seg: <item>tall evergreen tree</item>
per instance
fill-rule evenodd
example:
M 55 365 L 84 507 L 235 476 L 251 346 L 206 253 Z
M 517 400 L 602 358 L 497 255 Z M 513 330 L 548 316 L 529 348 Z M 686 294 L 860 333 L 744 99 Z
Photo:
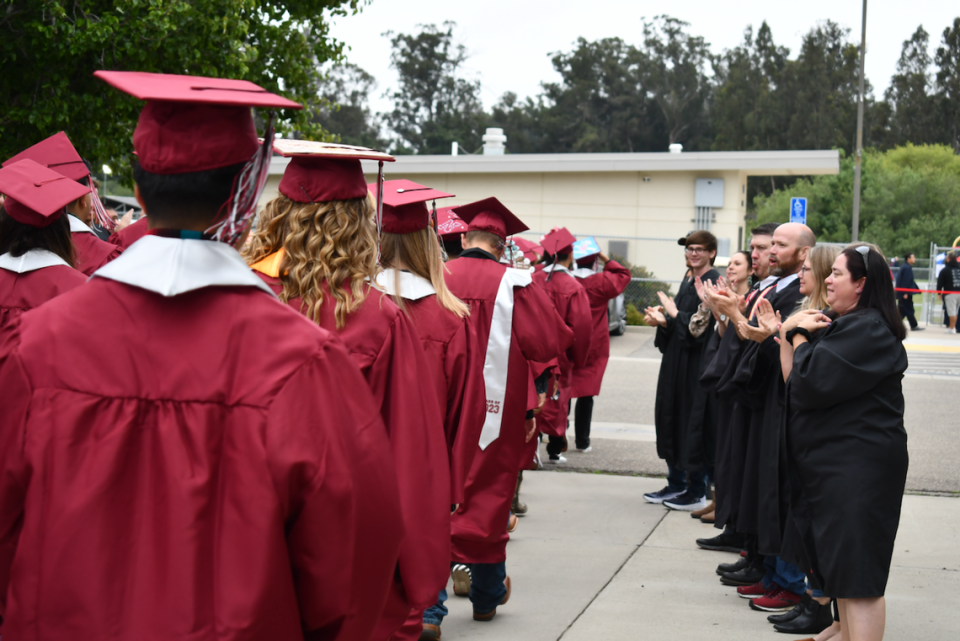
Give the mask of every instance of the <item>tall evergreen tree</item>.
M 938 118 L 936 103 L 929 71 L 932 61 L 928 51 L 929 45 L 929 35 L 920 25 L 909 40 L 904 41 L 900 58 L 897 64 L 897 73 L 892 77 L 890 85 L 884 95 L 892 111 L 889 124 L 891 140 L 896 144 L 911 142 L 915 144 L 933 143 L 939 141 Z
M 376 86 L 375 79 L 363 69 L 351 63 L 345 63 L 330 68 L 323 80 L 318 83 L 317 93 L 323 102 L 315 117 L 316 121 L 343 143 L 376 148 L 384 148 L 388 144 L 380 135 L 379 118 L 370 111 L 369 96 Z
M 936 76 L 937 82 L 937 99 L 941 121 L 942 142 L 950 145 L 956 153 L 960 153 L 960 16 L 954 20 L 951 27 L 945 29 L 942 36 L 942 44 L 937 50 L 935 59 L 938 69 Z
M 462 64 L 467 58 L 465 46 L 453 43 L 454 22 L 445 22 L 441 30 L 435 25 L 421 25 L 420 34 L 390 34 L 392 43 L 391 66 L 399 73 L 399 89 L 392 94 L 395 109 L 385 116 L 389 126 L 397 134 L 399 141 L 394 150 L 398 153 L 445 154 L 450 153 L 451 143 L 456 141 L 468 149 L 479 147 L 486 118 L 479 96 L 481 82 L 467 79 L 462 76 Z

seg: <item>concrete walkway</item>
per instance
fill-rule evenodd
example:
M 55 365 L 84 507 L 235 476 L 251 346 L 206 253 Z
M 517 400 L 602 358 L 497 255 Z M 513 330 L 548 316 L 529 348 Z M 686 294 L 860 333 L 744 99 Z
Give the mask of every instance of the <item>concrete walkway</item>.
M 715 571 L 717 563 L 734 561 L 736 555 L 699 550 L 694 539 L 713 535 L 718 531 L 689 517 L 643 501 L 642 493 L 662 488 L 662 479 L 556 472 L 524 473 L 523 498 L 530 508 L 508 546 L 507 568 L 513 584 L 513 596 L 490 623 L 473 622 L 469 600 L 453 596 L 450 587 L 449 614 L 442 627 L 443 641 L 482 639 L 537 641 L 638 641 L 796 639 L 800 637 L 775 633 L 763 613 L 753 611 L 734 589 L 721 585 Z M 904 497 L 903 514 L 887 594 L 887 641 L 913 641 L 960 638 L 956 612 L 960 606 L 960 499 L 910 495 Z

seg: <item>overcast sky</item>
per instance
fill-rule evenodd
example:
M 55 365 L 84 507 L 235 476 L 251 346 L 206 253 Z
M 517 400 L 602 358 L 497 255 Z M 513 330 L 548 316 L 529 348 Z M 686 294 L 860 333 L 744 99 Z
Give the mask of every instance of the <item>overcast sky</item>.
M 550 52 L 568 51 L 579 36 L 592 40 L 613 36 L 638 45 L 641 41 L 643 19 L 664 13 L 690 23 L 691 32 L 704 37 L 715 54 L 740 44 L 745 27 L 753 24 L 755 33 L 764 19 L 770 25 L 775 43 L 788 47 L 795 59 L 803 35 L 819 21 L 830 19 L 851 29 L 851 40 L 860 41 L 862 1 L 856 0 L 805 0 L 798 2 L 772 2 L 768 0 L 683 0 L 669 3 L 646 0 L 486 0 L 482 2 L 459 0 L 372 0 L 359 15 L 336 19 L 331 34 L 349 45 L 348 59 L 374 76 L 378 82 L 373 109 L 385 111 L 391 104 L 379 96 L 396 85 L 396 73 L 389 67 L 390 41 L 381 34 L 389 30 L 402 33 L 417 33 L 417 24 L 456 22 L 455 39 L 466 46 L 469 56 L 464 73 L 482 82 L 482 100 L 489 109 L 505 91 L 513 91 L 521 97 L 536 95 L 542 81 L 555 81 L 558 77 L 550 63 Z M 895 69 L 902 45 L 921 23 L 930 34 L 931 56 L 940 42 L 942 32 L 960 13 L 960 3 L 947 0 L 921 0 L 913 3 L 900 0 L 868 0 L 866 77 L 874 86 L 874 96 L 881 97 Z

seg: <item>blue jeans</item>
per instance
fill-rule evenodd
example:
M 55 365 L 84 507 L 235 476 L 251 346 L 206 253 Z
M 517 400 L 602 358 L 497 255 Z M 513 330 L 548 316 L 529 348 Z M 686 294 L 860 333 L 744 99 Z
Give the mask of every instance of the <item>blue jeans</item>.
M 447 589 L 441 589 L 438 595 L 438 599 L 436 604 L 429 607 L 424 611 L 423 620 L 423 624 L 441 625 L 443 619 L 448 613 L 448 609 L 444 604 L 448 597 Z
M 769 588 L 770 584 L 774 582 L 782 588 L 796 595 L 802 595 L 806 590 L 806 578 L 800 570 L 798 566 L 784 561 L 778 556 L 766 556 L 764 559 L 764 566 L 766 570 L 766 574 L 761 582 L 765 588 Z
M 813 587 L 808 578 L 807 581 L 807 586 L 812 592 L 811 596 L 814 598 L 823 598 L 824 596 L 822 590 Z
M 494 610 L 500 603 L 506 594 L 506 588 L 504 584 L 506 577 L 505 562 L 488 564 L 470 564 L 472 574 L 470 598 L 475 613 L 486 614 Z
M 669 489 L 677 491 L 686 491 L 697 498 L 705 497 L 706 491 L 707 474 L 701 471 L 689 473 L 690 480 L 689 487 L 687 481 L 687 472 L 676 467 L 668 461 L 668 474 L 667 479 Z

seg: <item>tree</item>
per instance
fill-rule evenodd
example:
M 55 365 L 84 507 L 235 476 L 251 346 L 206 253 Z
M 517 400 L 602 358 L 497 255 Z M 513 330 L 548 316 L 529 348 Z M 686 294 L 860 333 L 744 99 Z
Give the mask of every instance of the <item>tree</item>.
M 455 141 L 468 148 L 480 146 L 486 117 L 479 97 L 480 83 L 461 77 L 461 66 L 467 58 L 465 46 L 453 42 L 454 22 L 445 22 L 443 31 L 434 25 L 421 25 L 421 33 L 413 35 L 388 33 L 392 43 L 391 66 L 399 73 L 399 90 L 392 94 L 394 108 L 386 117 L 388 124 L 400 139 L 394 151 L 398 153 L 445 154 L 450 152 L 451 143 Z
M 334 135 L 343 143 L 374 148 L 386 148 L 388 143 L 380 137 L 379 119 L 369 109 L 369 95 L 376 85 L 374 78 L 360 67 L 350 63 L 344 63 L 331 67 L 317 88 L 317 94 L 322 100 L 323 104 L 314 118 L 324 129 Z
M 709 129 L 709 106 L 713 87 L 707 73 L 707 66 L 715 64 L 715 59 L 703 37 L 689 35 L 685 30 L 690 24 L 668 16 L 657 16 L 653 21 L 644 23 L 645 83 L 650 89 L 666 123 L 669 143 L 685 142 L 688 148 L 695 149 L 700 148 L 700 137 L 706 135 Z M 704 141 L 704 145 L 709 146 L 709 141 Z
M 889 125 L 891 138 L 898 144 L 909 142 L 918 144 L 939 142 L 939 137 L 936 104 L 929 71 L 932 61 L 928 52 L 929 35 L 920 25 L 908 41 L 904 41 L 900 58 L 897 65 L 897 72 L 891 79 L 890 87 L 885 91 L 885 97 L 892 111 Z
M 0 154 L 4 159 L 61 130 L 65 130 L 82 155 L 97 164 L 108 162 L 129 177 L 128 159 L 132 148 L 131 138 L 142 103 L 114 90 L 91 75 L 97 69 L 147 71 L 247 79 L 303 104 L 315 85 L 317 63 L 341 58 L 342 46 L 328 35 L 329 17 L 357 11 L 359 0 L 233 0 L 133 0 L 121 3 L 108 0 L 90 0 L 80 3 L 64 0 L 7 0 L 0 22 L 0 59 L 4 68 L 0 78 Z M 309 113 L 283 113 L 285 129 L 297 128 L 311 136 L 323 135 L 321 128 L 310 123 Z
M 942 36 L 942 44 L 937 50 L 935 58 L 938 67 L 937 76 L 937 101 L 940 108 L 939 112 L 942 119 L 941 130 L 944 138 L 943 142 L 952 146 L 956 153 L 960 153 L 960 18 L 956 18 L 951 26 L 945 29 Z
M 784 105 L 780 104 L 782 77 L 790 50 L 774 44 L 771 30 L 764 21 L 754 39 L 752 26 L 744 31 L 744 44 L 724 53 L 716 68 L 717 76 L 715 92 L 714 121 L 716 136 L 711 146 L 712 150 L 757 150 L 785 148 L 784 129 Z

